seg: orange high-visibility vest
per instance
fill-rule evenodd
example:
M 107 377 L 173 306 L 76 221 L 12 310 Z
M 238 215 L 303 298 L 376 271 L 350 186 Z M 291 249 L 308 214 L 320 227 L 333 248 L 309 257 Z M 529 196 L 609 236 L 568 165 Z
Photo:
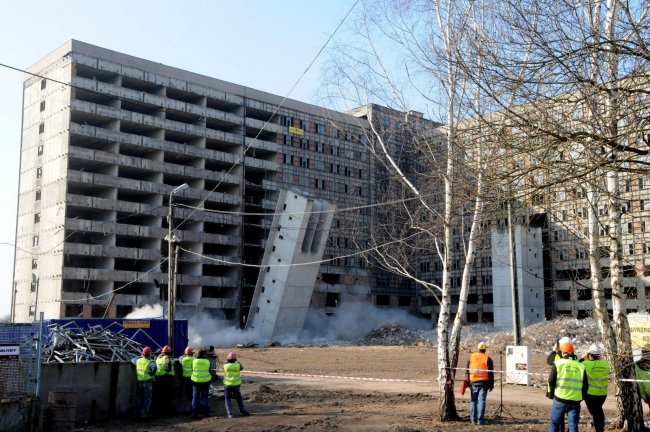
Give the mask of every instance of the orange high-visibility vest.
M 488 372 L 488 355 L 480 352 L 476 352 L 471 355 L 469 361 L 469 381 L 486 381 L 489 379 Z

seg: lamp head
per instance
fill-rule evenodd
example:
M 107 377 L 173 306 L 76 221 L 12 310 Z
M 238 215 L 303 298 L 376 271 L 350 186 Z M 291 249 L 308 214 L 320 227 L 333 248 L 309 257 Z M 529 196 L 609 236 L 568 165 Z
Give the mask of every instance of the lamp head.
M 186 183 L 181 184 L 183 185 L 178 186 L 172 190 L 171 194 L 174 194 L 185 190 L 189 188 L 189 185 Z

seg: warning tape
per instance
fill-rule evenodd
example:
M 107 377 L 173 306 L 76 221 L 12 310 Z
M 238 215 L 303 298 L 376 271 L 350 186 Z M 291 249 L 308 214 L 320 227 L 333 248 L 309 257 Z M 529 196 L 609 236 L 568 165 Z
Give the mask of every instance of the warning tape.
M 349 376 L 327 375 L 293 373 L 277 372 L 255 371 L 243 370 L 241 374 L 281 376 L 287 376 L 313 378 L 358 381 L 389 382 L 422 383 L 437 383 L 439 380 L 414 380 L 387 378 L 355 377 Z M 548 373 L 538 373 L 519 371 L 515 371 L 511 372 L 499 370 L 486 370 L 489 372 L 504 374 L 512 376 L 515 375 L 535 375 L 548 377 Z M 639 380 L 630 378 L 628 379 L 619 379 L 620 382 L 625 382 L 650 383 L 650 380 Z M 468 368 L 447 368 L 449 369 L 466 371 L 473 370 Z M 487 371 L 482 369 L 481 369 L 481 371 Z
M 382 382 L 397 382 L 420 383 L 433 383 L 438 381 L 428 380 L 407 380 L 403 379 L 381 378 L 359 377 L 342 376 L 332 375 L 301 374 L 295 373 L 252 371 L 245 370 L 240 373 L 244 374 L 265 375 L 288 376 L 316 378 L 336 379 L 341 380 L 369 381 Z

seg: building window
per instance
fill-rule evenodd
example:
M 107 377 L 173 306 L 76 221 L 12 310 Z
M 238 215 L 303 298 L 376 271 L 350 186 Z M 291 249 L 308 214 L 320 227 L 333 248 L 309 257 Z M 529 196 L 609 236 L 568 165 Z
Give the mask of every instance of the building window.
M 44 147 L 43 145 L 39 145 L 37 150 L 38 156 L 42 156 L 44 151 Z
M 44 100 L 40 102 L 40 110 L 41 112 L 45 111 L 46 102 Z
M 34 214 L 34 223 L 39 223 L 41 218 L 40 212 L 38 212 Z
M 35 236 L 33 236 L 33 246 L 38 246 L 39 244 L 39 236 L 37 235 Z
M 308 149 L 308 140 L 303 138 L 301 139 L 300 140 L 300 148 L 303 149 Z
M 643 211 L 650 209 L 650 202 L 646 200 L 640 200 L 640 210 Z
M 321 142 L 317 142 L 316 144 L 317 152 L 322 153 L 324 152 L 324 144 Z
M 32 305 L 33 306 L 29 306 L 29 316 L 35 316 L 35 313 L 36 307 Z
M 37 278 L 35 281 L 31 283 L 31 287 L 30 290 L 31 292 L 35 292 L 38 288 L 39 284 L 39 282 Z
M 339 148 L 336 146 L 332 146 L 331 149 L 331 154 L 337 156 L 339 155 Z
M 284 141 L 285 145 L 291 146 L 292 144 L 292 136 L 288 135 L 285 135 L 284 137 Z
M 634 246 L 633 244 L 629 244 L 625 246 L 624 249 L 625 250 L 627 255 L 633 255 L 634 253 Z
M 35 193 L 35 201 L 40 201 L 41 199 L 41 190 L 37 190 Z
M 36 178 L 41 178 L 42 176 L 42 169 L 43 171 L 42 167 L 38 167 L 36 171 Z
M 32 269 L 37 269 L 38 267 L 38 260 L 36 259 L 32 259 Z
M 305 158 L 300 158 L 300 166 L 304 168 L 309 168 L 309 159 Z
M 318 123 L 317 124 L 316 132 L 321 135 L 325 134 L 325 125 Z
M 44 132 L 45 125 L 44 123 L 40 123 L 39 126 L 39 134 L 43 134 Z
M 47 80 L 46 79 L 42 79 L 41 82 L 41 90 L 44 90 L 45 89 L 47 84 Z
M 293 118 L 289 116 L 284 116 L 283 119 L 283 124 L 286 126 L 292 126 Z
M 293 165 L 293 156 L 288 154 L 285 154 L 284 157 L 284 163 L 289 165 Z

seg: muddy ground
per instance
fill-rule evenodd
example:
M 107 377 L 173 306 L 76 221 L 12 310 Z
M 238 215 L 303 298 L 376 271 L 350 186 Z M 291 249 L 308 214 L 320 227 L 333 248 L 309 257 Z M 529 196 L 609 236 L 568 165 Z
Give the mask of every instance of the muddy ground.
M 529 387 L 504 384 L 502 393 L 498 379 L 493 392 L 489 393 L 487 409 L 488 425 L 476 426 L 469 423 L 469 393 L 460 396 L 460 379 L 456 385 L 457 406 L 461 421 L 442 423 L 437 420 L 437 387 L 434 368 L 436 359 L 435 350 L 427 346 L 387 347 L 367 346 L 329 347 L 291 347 L 238 349 L 238 355 L 245 368 L 242 390 L 247 408 L 253 415 L 249 417 L 226 418 L 222 397 L 211 398 L 211 417 L 191 421 L 186 414 L 143 423 L 130 419 L 114 420 L 77 429 L 96 432 L 180 430 L 185 431 L 382 431 L 406 432 L 417 431 L 546 431 L 552 401 L 545 398 L 542 383 L 549 370 L 542 355 L 534 355 L 531 371 L 537 373 L 534 386 Z M 590 417 L 583 403 L 580 431 L 591 431 Z M 607 418 L 611 419 L 615 412 L 614 399 L 611 394 L 605 406 Z M 494 357 L 495 368 L 499 369 L 500 356 L 487 352 Z M 219 350 L 219 356 L 224 360 L 227 351 Z M 405 381 L 379 381 L 389 379 Z

